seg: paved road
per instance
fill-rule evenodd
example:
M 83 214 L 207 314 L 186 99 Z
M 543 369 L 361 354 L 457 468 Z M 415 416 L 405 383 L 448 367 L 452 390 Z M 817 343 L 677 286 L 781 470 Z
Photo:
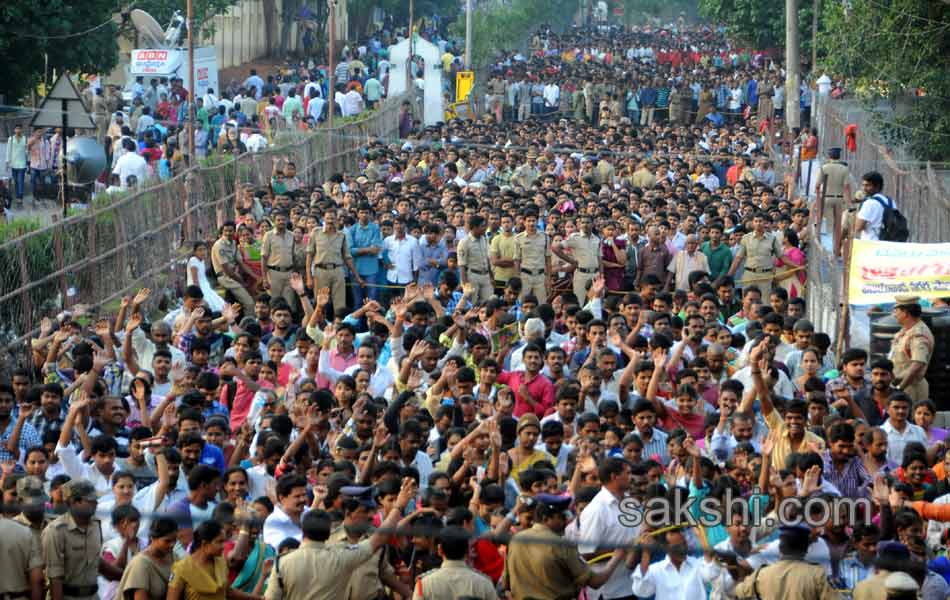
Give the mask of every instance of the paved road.
M 52 223 L 53 217 L 61 214 L 61 206 L 56 202 L 48 200 L 40 200 L 35 202 L 31 196 L 27 196 L 19 208 L 15 201 L 12 209 L 4 211 L 6 219 L 8 222 L 14 219 L 34 219 L 39 220 L 41 227 Z

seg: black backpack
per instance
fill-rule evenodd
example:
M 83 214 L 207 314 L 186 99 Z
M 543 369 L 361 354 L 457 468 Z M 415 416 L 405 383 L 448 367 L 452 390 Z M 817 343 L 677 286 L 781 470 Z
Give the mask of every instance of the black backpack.
M 872 198 L 882 205 L 883 210 L 882 225 L 879 237 L 880 241 L 905 242 L 909 239 L 910 234 L 907 220 L 895 206 L 892 200 L 881 194 L 875 194 Z

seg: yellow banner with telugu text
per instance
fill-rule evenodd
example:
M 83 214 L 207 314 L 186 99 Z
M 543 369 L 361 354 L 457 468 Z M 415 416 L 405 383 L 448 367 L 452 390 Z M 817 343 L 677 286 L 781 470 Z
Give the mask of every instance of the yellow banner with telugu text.
M 895 295 L 912 295 L 924 298 L 950 297 L 950 243 L 926 244 L 855 240 L 852 247 L 849 277 L 849 304 L 866 305 L 893 303 Z

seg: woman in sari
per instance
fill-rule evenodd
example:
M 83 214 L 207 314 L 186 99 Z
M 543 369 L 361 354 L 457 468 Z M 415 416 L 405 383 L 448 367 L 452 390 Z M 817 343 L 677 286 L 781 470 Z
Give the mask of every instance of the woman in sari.
M 223 525 L 215 520 L 209 520 L 202 523 L 194 530 L 190 554 L 175 563 L 172 568 L 173 576 L 168 587 L 167 600 L 260 600 L 260 596 L 250 595 L 228 584 L 228 562 L 222 554 L 226 538 Z
M 786 290 L 790 299 L 804 296 L 805 269 L 794 270 L 790 267 L 784 267 L 778 271 L 775 278 L 777 283 Z M 787 227 L 783 237 L 783 253 L 786 263 L 790 263 L 803 268 L 806 260 L 804 253 L 799 248 L 799 239 L 797 233 Z M 782 266 L 782 262 L 776 259 L 776 267 Z
M 245 268 L 245 281 L 252 296 L 256 296 L 259 283 L 262 277 L 261 249 L 260 242 L 255 239 L 251 228 L 242 225 L 239 232 L 239 250 L 242 262 Z
M 248 552 L 240 567 L 233 561 L 237 557 L 232 554 L 229 558 L 231 568 L 236 574 L 231 583 L 231 587 L 245 593 L 258 596 L 263 594 L 265 584 L 276 556 L 275 550 L 263 542 L 260 522 L 255 519 L 249 519 L 240 529 L 237 538 L 237 543 L 244 542 L 248 544 Z

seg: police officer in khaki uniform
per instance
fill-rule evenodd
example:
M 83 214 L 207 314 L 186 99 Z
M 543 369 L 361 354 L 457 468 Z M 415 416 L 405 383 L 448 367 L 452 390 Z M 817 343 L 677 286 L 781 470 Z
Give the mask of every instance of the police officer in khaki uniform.
M 736 597 L 742 600 L 751 600 L 779 598 L 783 600 L 836 600 L 840 598 L 839 592 L 830 585 L 824 567 L 804 560 L 809 544 L 810 529 L 802 525 L 797 526 L 785 526 L 781 528 L 779 547 L 781 556 L 778 562 L 757 569 L 738 584 L 735 590 Z
M 324 217 L 324 223 L 321 229 L 314 229 L 311 233 L 307 249 L 307 285 L 315 290 L 328 287 L 331 292 L 331 299 L 334 311 L 346 306 L 345 276 L 343 268 L 344 264 L 349 268 L 350 272 L 360 286 L 367 285 L 355 268 L 345 234 L 337 229 L 336 214 L 328 210 Z
M 50 600 L 81 600 L 98 599 L 98 587 L 97 576 L 101 574 L 108 579 L 120 580 L 122 574 L 121 570 L 100 558 L 102 543 L 101 521 L 95 515 L 97 504 L 97 495 L 94 485 L 86 479 L 73 479 L 62 486 L 63 496 L 69 511 L 51 522 L 42 535 L 42 548 L 46 566 L 46 574 L 50 584 Z
M 254 300 L 244 286 L 239 269 L 239 257 L 237 245 L 234 240 L 235 230 L 235 225 L 233 221 L 227 221 L 220 227 L 219 238 L 212 246 L 211 255 L 213 267 L 218 276 L 218 283 L 232 294 L 242 306 L 244 316 L 254 316 Z
M 600 272 L 600 238 L 591 232 L 591 218 L 586 215 L 578 216 L 578 231 L 572 234 L 558 246 L 552 246 L 553 253 L 571 264 L 575 267 L 573 275 L 573 291 L 580 305 L 586 305 L 586 300 L 588 283 L 594 279 Z M 564 249 L 570 249 L 573 253 L 567 254 Z
M 341 598 L 345 600 L 374 600 L 386 598 L 386 591 L 384 585 L 399 593 L 404 598 L 412 594 L 409 586 L 399 581 L 387 555 L 389 546 L 385 545 L 376 550 L 372 558 L 351 570 L 346 592 Z M 373 488 L 369 486 L 345 486 L 340 489 L 343 500 L 343 522 L 330 536 L 328 543 L 348 545 L 357 544 L 370 536 L 364 530 L 370 523 L 373 512 L 377 506 L 373 496 Z
M 833 228 L 834 248 L 838 250 L 840 243 L 842 210 L 846 202 L 850 197 L 851 188 L 848 179 L 849 175 L 848 168 L 841 160 L 841 148 L 831 148 L 828 152 L 829 160 L 823 164 L 819 170 L 816 187 L 817 199 L 817 221 L 820 232 L 824 222 L 825 210 L 831 209 L 833 217 Z
M 485 235 L 486 227 L 486 220 L 481 215 L 472 215 L 468 222 L 468 235 L 459 242 L 457 249 L 458 262 L 463 288 L 471 287 L 472 291 L 470 298 L 473 304 L 480 304 L 493 296 L 493 277 L 489 257 L 489 244 Z
M 770 296 L 775 270 L 774 260 L 777 259 L 790 268 L 798 267 L 784 258 L 781 243 L 777 235 L 765 231 L 770 219 L 767 214 L 759 212 L 753 218 L 753 232 L 744 235 L 741 240 L 739 249 L 735 256 L 729 271 L 728 275 L 733 277 L 740 264 L 745 261 L 742 286 L 755 285 L 760 289 L 763 301 L 767 302 Z
M 261 259 L 263 267 L 263 279 L 264 285 L 270 287 L 270 294 L 272 298 L 283 297 L 292 309 L 296 307 L 297 297 L 290 284 L 291 276 L 293 270 L 295 242 L 293 232 L 287 228 L 288 217 L 284 212 L 279 212 L 274 215 L 274 228 L 264 234 L 261 245 Z
M 439 535 L 438 551 L 443 560 L 441 567 L 426 574 L 418 579 L 411 600 L 442 600 L 450 598 L 476 598 L 480 600 L 496 600 L 498 596 L 491 580 L 485 575 L 473 569 L 466 564 L 465 560 L 469 550 L 469 535 L 464 528 L 456 526 L 443 528 Z
M 377 163 L 378 155 L 375 151 L 369 151 L 367 155 L 368 162 L 364 170 L 364 175 L 369 183 L 374 183 L 382 179 L 380 168 Z
M 584 587 L 599 588 L 609 579 L 624 557 L 624 550 L 616 550 L 603 571 L 595 573 L 583 559 L 575 546 L 566 545 L 563 536 L 564 529 L 571 517 L 568 508 L 572 498 L 540 494 L 534 497 L 537 504 L 534 525 L 529 529 L 518 532 L 511 541 L 501 582 L 503 589 L 509 590 L 514 598 L 529 598 L 541 600 L 566 600 L 576 598 Z
M 895 385 L 910 396 L 915 402 L 929 398 L 929 385 L 925 377 L 933 351 L 935 340 L 933 334 L 921 318 L 922 310 L 917 296 L 897 295 L 895 299 L 894 315 L 901 327 L 892 340 L 890 356 L 894 366 Z
M 339 600 L 344 598 L 350 581 L 350 572 L 367 561 L 374 560 L 376 553 L 388 540 L 401 518 L 403 511 L 415 494 L 416 488 L 413 479 L 405 478 L 395 505 L 381 524 L 379 529 L 367 538 L 354 545 L 328 543 L 331 532 L 331 516 L 323 510 L 312 510 L 305 514 L 301 523 L 304 540 L 299 548 L 278 560 L 271 571 L 265 595 L 265 600 Z
M 49 498 L 45 492 L 43 482 L 35 476 L 27 476 L 17 481 L 17 497 L 23 512 L 12 519 L 29 528 L 37 542 L 37 547 L 41 548 L 42 533 L 49 522 L 45 513 L 45 505 Z
M 526 161 L 514 170 L 511 180 L 511 184 L 515 186 L 519 186 L 525 189 L 529 189 L 534 182 L 540 176 L 540 172 L 536 166 L 537 153 L 533 148 L 527 151 L 527 157 Z M 520 162 L 519 157 L 515 157 L 516 162 Z
M 0 555 L 3 559 L 0 563 L 0 596 L 6 600 L 27 600 L 43 597 L 44 577 L 43 567 L 44 563 L 40 541 L 29 529 L 14 519 L 0 518 Z M 37 479 L 34 477 L 28 477 L 24 479 Z
M 548 298 L 547 285 L 547 279 L 550 273 L 550 256 L 548 250 L 548 240 L 546 234 L 537 229 L 538 215 L 537 210 L 529 209 L 525 211 L 524 220 L 525 230 L 515 235 L 515 272 L 519 273 L 522 280 L 522 300 L 526 295 L 533 294 L 542 303 L 546 303 Z
M 612 186 L 616 171 L 614 166 L 609 161 L 606 153 L 601 153 L 597 165 L 593 170 L 594 182 L 602 186 Z

